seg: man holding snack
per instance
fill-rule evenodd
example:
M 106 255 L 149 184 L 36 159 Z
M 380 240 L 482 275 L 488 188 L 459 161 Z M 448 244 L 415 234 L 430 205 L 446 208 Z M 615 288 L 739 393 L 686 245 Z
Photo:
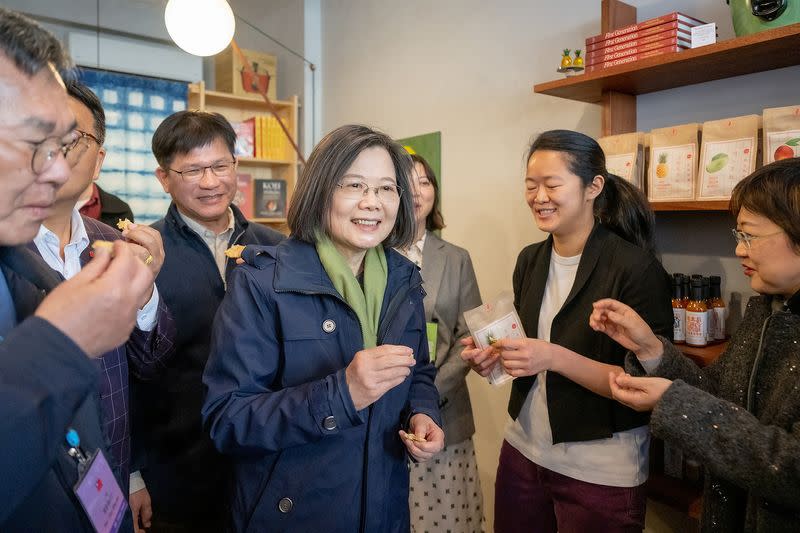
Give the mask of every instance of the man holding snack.
M 68 102 L 77 122 L 75 141 L 67 147 L 66 158 L 71 170 L 68 181 L 58 190 L 51 214 L 42 224 L 34 241 L 34 247 L 50 267 L 65 279 L 69 279 L 90 261 L 93 252 L 90 243 L 100 240 L 114 241 L 124 237 L 134 254 L 148 266 L 155 277 L 163 264 L 164 253 L 160 234 L 150 226 L 132 225 L 125 227 L 122 235 L 114 228 L 79 213 L 76 204 L 83 190 L 95 180 L 101 169 L 105 153 L 102 147 L 105 136 L 105 115 L 99 99 L 89 88 L 79 82 L 71 81 L 67 83 Z M 106 436 L 110 445 L 109 464 L 119 469 L 123 484 L 123 489 L 127 490 L 130 460 L 129 371 L 141 379 L 150 379 L 160 371 L 173 348 L 176 326 L 165 305 L 159 298 L 158 290 L 153 286 L 148 302 L 137 313 L 137 326 L 124 344 L 116 347 L 98 359 L 103 379 L 99 380 L 101 412 Z
M 112 253 L 102 251 L 75 277 L 58 285 L 58 277 L 26 246 L 51 212 L 57 190 L 68 180 L 69 168 L 64 155 L 75 139 L 75 119 L 69 107 L 60 72 L 69 72 L 70 62 L 54 36 L 27 18 L 0 6 L 0 173 L 4 182 L 0 194 L 0 418 L 0 477 L 0 530 L 4 532 L 51 531 L 94 532 L 96 520 L 110 516 L 119 523 L 118 531 L 131 532 L 131 521 L 118 479 L 109 468 L 96 395 L 98 374 L 93 359 L 127 340 L 136 321 L 136 313 L 153 287 L 153 274 L 124 243 L 114 243 Z M 83 511 L 98 497 L 108 497 L 103 517 Z
M 200 413 L 204 396 L 202 375 L 210 350 L 211 326 L 217 309 L 225 294 L 227 277 L 236 262 L 224 252 L 235 245 L 275 245 L 284 238 L 282 234 L 261 225 L 248 222 L 232 201 L 237 190 L 236 161 L 234 154 L 235 133 L 227 120 L 220 114 L 195 111 L 181 111 L 165 119 L 154 134 L 152 145 L 158 165 L 156 176 L 173 201 L 164 218 L 152 224 L 162 235 L 166 257 L 157 279 L 161 296 L 175 317 L 177 324 L 176 352 L 158 378 L 147 383 L 134 380 L 134 451 L 141 459 L 141 472 L 152 502 L 141 502 L 141 515 L 152 513 L 153 530 L 223 532 L 230 467 L 216 451 L 207 433 L 203 431 Z M 134 509 L 140 504 L 131 497 Z

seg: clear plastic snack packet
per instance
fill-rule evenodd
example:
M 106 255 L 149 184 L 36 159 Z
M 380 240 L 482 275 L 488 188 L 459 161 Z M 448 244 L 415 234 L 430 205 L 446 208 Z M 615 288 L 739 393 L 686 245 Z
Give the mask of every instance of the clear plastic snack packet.
M 485 349 L 500 339 L 507 338 L 524 338 L 525 334 L 520 320 L 513 303 L 513 295 L 507 291 L 503 291 L 491 302 L 485 303 L 474 309 L 464 312 L 464 318 L 476 346 L 481 349 Z M 506 373 L 502 365 L 498 363 L 487 377 L 490 384 L 499 385 L 513 378 Z

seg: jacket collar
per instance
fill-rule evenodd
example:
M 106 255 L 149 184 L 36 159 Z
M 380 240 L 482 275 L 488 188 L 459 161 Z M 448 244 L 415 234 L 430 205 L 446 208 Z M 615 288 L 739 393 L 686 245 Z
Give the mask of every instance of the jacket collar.
M 45 295 L 63 281 L 62 277 L 48 266 L 37 253 L 26 246 L 22 245 L 13 247 L 0 247 L 0 265 L 6 278 L 15 306 L 18 320 L 21 321 L 32 314 Z M 28 285 L 27 290 L 22 284 Z M 36 290 L 30 291 L 31 286 Z
M 188 225 L 183 219 L 180 214 L 175 203 L 171 202 L 166 215 L 164 219 L 184 233 L 189 232 L 194 233 Z M 247 229 L 250 223 L 236 206 L 231 203 L 230 207 L 233 213 L 234 221 L 234 228 L 233 235 L 236 236 Z
M 596 222 L 584 246 L 575 279 L 568 295 L 561 308 L 565 309 L 569 304 L 579 293 L 588 281 L 598 261 L 605 246 L 613 234 L 601 224 Z M 551 234 L 545 243 L 541 259 L 534 264 L 533 277 L 535 283 L 533 301 L 540 302 L 543 296 L 547 281 L 553 248 L 553 238 Z M 540 307 L 537 303 L 531 310 L 533 312 L 532 323 L 534 327 L 538 324 Z
M 300 240 L 290 236 L 275 247 L 265 247 L 260 252 L 272 255 L 276 262 L 275 268 L 274 287 L 276 291 L 287 291 L 337 293 L 319 259 L 314 245 Z M 393 249 L 385 249 L 389 276 L 387 290 L 391 284 L 391 280 L 412 279 L 415 274 L 421 283 L 421 278 L 415 265 Z

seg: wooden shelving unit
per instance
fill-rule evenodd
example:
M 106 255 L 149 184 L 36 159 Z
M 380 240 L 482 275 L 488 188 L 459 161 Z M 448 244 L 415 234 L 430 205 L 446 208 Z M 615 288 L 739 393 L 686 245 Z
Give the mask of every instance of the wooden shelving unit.
M 695 347 L 684 344 L 676 345 L 682 353 L 697 363 L 701 368 L 709 365 L 718 359 L 721 354 L 726 350 L 728 343 L 727 339 L 726 341 L 720 342 L 703 347 Z
M 647 58 L 639 61 L 567 78 L 549 81 L 533 85 L 535 93 L 602 105 L 602 136 L 636 131 L 636 96 L 658 91 L 792 66 L 800 64 L 800 23 L 720 42 L 699 48 Z M 636 23 L 636 8 L 617 0 L 601 0 L 601 33 Z M 655 211 L 727 211 L 728 201 L 688 201 L 684 202 L 660 202 L 651 204 Z
M 189 108 L 218 112 L 225 116 L 230 122 L 238 122 L 256 115 L 269 115 L 269 109 L 261 96 L 242 96 L 222 92 L 206 90 L 204 82 L 188 84 L 188 92 Z M 287 197 L 287 207 L 291 200 L 298 176 L 298 161 L 296 153 L 289 147 L 286 160 L 272 160 L 249 157 L 239 157 L 239 170 L 257 178 L 280 179 L 286 181 Z M 298 99 L 296 95 L 287 101 L 271 101 L 295 142 L 298 135 Z M 269 225 L 276 229 L 286 232 L 286 217 L 278 218 L 253 218 L 253 222 Z
M 776 69 L 800 64 L 800 23 L 724 41 L 711 45 L 643 59 L 639 61 L 568 78 L 541 83 L 534 86 L 534 92 L 590 103 L 603 103 L 603 93 L 611 91 L 631 95 L 638 95 L 731 77 Z
M 694 211 L 712 211 L 727 212 L 729 209 L 729 200 L 712 201 L 702 200 L 694 201 L 669 201 L 651 202 L 650 204 L 653 210 L 657 212 Z

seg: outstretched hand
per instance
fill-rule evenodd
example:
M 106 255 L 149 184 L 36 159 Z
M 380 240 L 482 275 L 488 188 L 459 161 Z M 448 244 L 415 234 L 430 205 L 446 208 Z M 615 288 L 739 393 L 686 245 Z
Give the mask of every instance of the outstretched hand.
M 645 321 L 630 307 L 616 300 L 610 299 L 603 299 L 593 303 L 593 310 L 589 319 L 589 324 L 592 329 L 604 333 L 624 347 L 630 350 L 640 359 L 645 360 L 660 357 L 663 352 L 663 346 Z

